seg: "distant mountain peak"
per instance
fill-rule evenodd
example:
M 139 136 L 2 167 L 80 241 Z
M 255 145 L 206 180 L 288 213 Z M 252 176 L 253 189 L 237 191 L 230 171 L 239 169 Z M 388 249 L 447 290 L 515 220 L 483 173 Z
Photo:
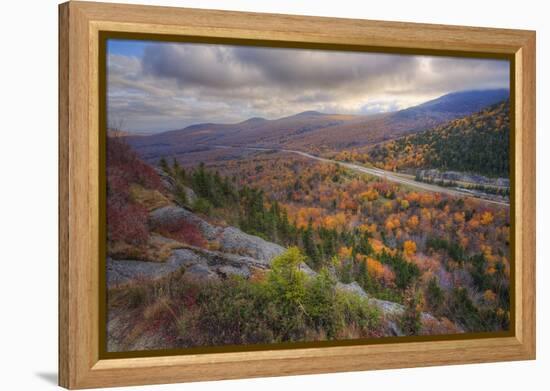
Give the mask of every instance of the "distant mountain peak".
M 253 117 L 251 118 L 250 118 L 241 122 L 240 123 L 240 124 L 244 124 L 259 123 L 266 122 L 267 120 L 267 119 L 260 117 Z
M 416 106 L 401 110 L 395 113 L 394 117 L 401 120 L 407 118 L 409 119 L 428 114 L 432 116 L 443 116 L 442 119 L 451 119 L 446 117 L 450 114 L 453 118 L 471 114 L 480 110 L 483 108 L 509 99 L 509 89 L 501 89 L 467 90 L 449 93 Z
M 215 123 L 199 123 L 197 124 L 193 124 L 186 127 L 181 130 L 201 130 L 201 129 L 213 126 L 217 126 L 216 125 Z M 177 129 L 176 131 L 178 131 Z
M 462 110 L 467 105 L 485 106 L 493 104 L 497 102 L 505 100 L 509 97 L 509 89 L 505 88 L 498 89 L 480 89 L 457 91 L 446 94 L 432 100 L 423 103 L 417 106 L 419 108 L 429 108 L 430 110 L 447 111 L 453 112 L 457 109 Z
M 312 110 L 307 110 L 309 111 L 304 111 L 300 113 L 296 114 L 296 116 L 310 116 L 325 115 L 325 114 L 318 111 Z

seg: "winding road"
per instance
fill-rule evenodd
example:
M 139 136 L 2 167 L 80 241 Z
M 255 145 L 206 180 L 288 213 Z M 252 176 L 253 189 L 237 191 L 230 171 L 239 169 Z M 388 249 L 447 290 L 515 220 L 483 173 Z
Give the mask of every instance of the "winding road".
M 389 181 L 412 187 L 420 190 L 447 194 L 455 196 L 459 196 L 475 198 L 487 203 L 506 206 L 509 206 L 509 203 L 480 197 L 473 193 L 466 191 L 462 191 L 458 189 L 440 186 L 416 181 L 413 176 L 384 170 L 376 168 L 366 167 L 352 163 L 329 159 L 310 154 L 302 151 L 287 149 L 282 149 L 255 147 L 232 146 L 218 145 L 210 145 L 211 147 L 225 149 L 240 149 L 256 151 L 275 152 L 283 152 L 296 154 L 307 158 L 323 162 L 337 164 L 341 166 L 357 172 L 371 175 L 385 179 Z

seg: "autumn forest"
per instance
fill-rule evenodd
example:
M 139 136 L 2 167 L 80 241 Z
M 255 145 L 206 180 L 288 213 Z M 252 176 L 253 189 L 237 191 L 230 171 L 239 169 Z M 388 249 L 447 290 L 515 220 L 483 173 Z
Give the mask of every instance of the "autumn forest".
M 107 225 L 107 351 L 129 351 L 283 343 L 428 335 L 446 335 L 509 331 L 513 317 L 511 310 L 513 260 L 510 253 L 510 102 L 507 88 L 455 91 L 409 107 L 371 114 L 359 113 L 330 114 L 309 110 L 285 116 L 250 117 L 238 122 L 194 122 L 180 129 L 141 134 L 127 130 L 121 122 L 108 124 L 106 173 Z

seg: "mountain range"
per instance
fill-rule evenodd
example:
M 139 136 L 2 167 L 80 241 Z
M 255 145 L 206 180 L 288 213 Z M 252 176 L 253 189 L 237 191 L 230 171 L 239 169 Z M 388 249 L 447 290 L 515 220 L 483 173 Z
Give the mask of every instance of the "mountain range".
M 393 112 L 369 115 L 328 114 L 315 111 L 309 111 L 273 120 L 255 117 L 235 124 L 226 124 L 204 123 L 192 125 L 185 128 L 146 136 L 127 136 L 127 140 L 138 153 L 147 160 L 156 160 L 162 156 L 176 156 L 214 146 L 249 146 L 275 148 L 292 148 L 317 153 L 360 147 L 385 141 L 426 130 L 453 120 L 478 112 L 486 107 L 500 102 L 509 98 L 509 89 L 494 89 L 492 90 L 474 90 L 449 93 L 433 100 L 405 109 Z

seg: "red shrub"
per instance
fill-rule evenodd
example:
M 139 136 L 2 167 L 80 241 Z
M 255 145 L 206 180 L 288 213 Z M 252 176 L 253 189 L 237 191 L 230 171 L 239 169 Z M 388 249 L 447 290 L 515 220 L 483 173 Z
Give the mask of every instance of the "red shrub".
M 107 167 L 107 203 L 116 202 L 128 201 L 129 196 L 129 183 L 125 176 L 123 171 L 118 167 Z
M 158 174 L 151 166 L 141 160 L 128 144 L 123 137 L 108 137 L 107 142 L 107 152 L 106 157 L 107 171 L 114 171 L 116 175 L 120 176 L 129 183 L 136 183 L 141 185 L 146 188 L 151 189 L 162 190 L 162 183 Z
M 106 202 L 107 210 L 107 227 L 109 241 L 123 241 L 130 244 L 139 245 L 144 244 L 148 241 L 149 233 L 147 222 L 147 209 L 132 201 L 129 195 L 130 184 L 135 183 L 149 189 L 161 190 L 162 186 L 160 178 L 155 170 L 150 166 L 142 161 L 122 137 L 108 137 L 106 154 L 107 194 Z
M 208 243 L 197 226 L 183 219 L 178 219 L 157 228 L 157 231 L 162 235 L 187 244 L 199 247 L 205 247 Z
M 149 233 L 147 222 L 148 213 L 146 209 L 138 204 L 127 202 L 115 202 L 107 202 L 107 220 L 108 238 L 112 241 L 122 241 L 137 245 L 144 244 L 148 241 Z

